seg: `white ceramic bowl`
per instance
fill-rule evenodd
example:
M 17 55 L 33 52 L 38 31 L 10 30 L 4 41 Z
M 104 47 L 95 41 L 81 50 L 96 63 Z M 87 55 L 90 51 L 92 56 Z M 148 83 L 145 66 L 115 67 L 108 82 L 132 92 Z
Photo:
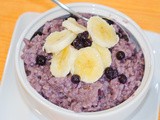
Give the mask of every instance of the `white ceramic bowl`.
M 144 99 L 149 89 L 150 84 L 153 72 L 153 56 L 152 56 L 150 47 L 148 46 L 147 39 L 143 33 L 141 29 L 135 22 L 125 15 L 111 8 L 104 6 L 95 4 L 87 3 L 71 3 L 73 4 L 68 4 L 69 7 L 78 12 L 85 13 L 90 13 L 104 16 L 113 19 L 117 20 L 119 23 L 125 27 L 133 34 L 141 48 L 144 54 L 145 60 L 145 69 L 144 76 L 142 82 L 140 86 L 132 96 L 124 102 L 117 106 L 110 109 L 98 112 L 82 113 L 76 113 L 72 111 L 59 107 L 46 100 L 33 89 L 28 81 L 25 73 L 23 60 L 21 59 L 22 49 L 24 46 L 23 39 L 25 38 L 30 39 L 31 37 L 35 32 L 39 28 L 47 21 L 51 20 L 54 18 L 68 14 L 68 13 L 58 7 L 52 9 L 42 14 L 32 23 L 27 27 L 21 36 L 16 47 L 15 63 L 17 75 L 17 79 L 19 84 L 20 90 L 23 97 L 26 101 L 29 107 L 41 115 L 41 118 L 44 117 L 50 120 L 102 120 L 106 119 L 111 120 L 122 120 L 129 117 L 138 107 Z

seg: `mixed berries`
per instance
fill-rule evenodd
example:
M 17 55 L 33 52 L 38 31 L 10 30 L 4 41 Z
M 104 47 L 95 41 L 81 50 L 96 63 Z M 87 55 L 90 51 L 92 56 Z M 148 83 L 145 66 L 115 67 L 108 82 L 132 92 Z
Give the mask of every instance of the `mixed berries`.
M 73 41 L 71 45 L 76 49 L 78 49 L 78 50 L 82 48 L 91 46 L 92 44 L 92 42 L 89 38 L 89 33 L 86 31 L 82 33 L 79 33 L 75 40 Z
M 118 77 L 118 81 L 123 84 L 125 84 L 127 81 L 127 77 L 123 74 L 121 74 L 119 75 L 117 70 L 112 68 L 113 67 L 107 67 L 104 72 L 105 75 L 108 79 L 110 82 L 113 78 L 114 80 L 117 76 Z

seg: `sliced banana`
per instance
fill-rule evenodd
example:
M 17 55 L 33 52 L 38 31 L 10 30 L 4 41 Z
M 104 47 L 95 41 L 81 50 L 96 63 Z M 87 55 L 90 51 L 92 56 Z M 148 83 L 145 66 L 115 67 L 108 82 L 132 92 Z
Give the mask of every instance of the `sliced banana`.
M 58 77 L 66 77 L 66 76 L 71 70 L 71 66 L 73 65 L 76 53 L 76 50 L 70 45 L 68 46 L 60 52 L 59 53 L 54 55 L 51 61 L 51 63 L 50 70 L 53 76 Z
M 62 25 L 64 27 L 73 32 L 77 34 L 81 33 L 87 30 L 86 27 L 83 26 L 79 24 L 78 23 L 74 18 L 69 18 L 63 22 Z
M 96 49 L 91 47 L 85 47 L 87 48 L 80 49 L 77 54 L 76 59 L 75 59 L 73 67 L 71 71 L 72 74 L 76 74 L 80 75 L 82 81 L 86 82 L 87 83 L 92 83 L 96 81 L 102 76 L 104 69 L 102 61 L 100 55 Z
M 111 53 L 108 49 L 109 48 L 102 47 L 93 42 L 92 43 L 92 47 L 96 49 L 97 49 L 97 50 L 99 53 L 101 57 L 103 64 L 104 68 L 109 67 L 110 66 L 112 62 Z
M 57 31 L 50 34 L 46 39 L 46 41 L 44 45 L 44 49 L 45 49 L 47 53 L 56 53 L 62 50 L 67 46 L 71 44 L 76 37 L 77 35 L 74 33 L 68 30 L 63 30 L 59 32 L 57 32 Z
M 90 34 L 93 41 L 97 44 L 103 47 L 108 47 L 108 48 L 112 47 L 116 44 L 118 43 L 119 39 L 118 34 L 117 36 L 115 30 L 112 25 L 110 25 L 104 20 L 100 17 L 96 16 L 92 16 L 94 17 L 91 17 L 87 23 L 87 29 L 89 33 Z

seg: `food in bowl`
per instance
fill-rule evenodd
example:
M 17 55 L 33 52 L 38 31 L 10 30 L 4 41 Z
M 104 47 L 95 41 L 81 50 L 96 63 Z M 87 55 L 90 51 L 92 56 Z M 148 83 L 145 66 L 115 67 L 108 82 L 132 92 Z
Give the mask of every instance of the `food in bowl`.
M 77 112 L 92 112 L 104 110 L 114 107 L 120 104 L 126 100 L 131 96 L 135 94 L 134 93 L 140 85 L 143 77 L 145 65 L 144 61 L 144 57 L 141 49 L 139 49 L 126 32 L 115 22 L 111 20 L 94 15 L 90 14 L 83 14 L 82 15 L 91 19 L 87 22 L 81 19 L 78 19 L 73 16 L 63 16 L 52 20 L 45 23 L 33 36 L 30 40 L 24 38 L 25 46 L 23 49 L 23 53 L 21 57 L 23 59 L 27 78 L 33 88 L 41 95 L 46 99 L 58 106 Z

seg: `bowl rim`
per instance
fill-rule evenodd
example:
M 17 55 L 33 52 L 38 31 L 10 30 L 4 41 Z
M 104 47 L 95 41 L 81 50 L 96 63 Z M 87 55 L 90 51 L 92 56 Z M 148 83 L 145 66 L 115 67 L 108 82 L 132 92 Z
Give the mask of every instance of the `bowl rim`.
M 147 54 L 149 54 L 150 58 L 149 64 L 148 64 L 150 69 L 149 70 L 148 81 L 147 79 L 146 83 L 141 91 L 141 92 L 138 93 L 137 96 L 130 97 L 122 103 L 112 108 L 106 110 L 94 112 L 76 113 L 67 109 L 60 107 L 43 98 L 42 96 L 38 94 L 36 90 L 34 89 L 26 79 L 24 81 L 24 76 L 22 76 L 22 73 L 19 68 L 20 68 L 19 60 L 20 58 L 20 53 L 21 49 L 20 48 L 24 38 L 25 38 L 27 31 L 29 31 L 32 27 L 37 22 L 45 16 L 47 16 L 53 12 L 57 11 L 62 9 L 58 7 L 56 7 L 43 13 L 28 26 L 23 32 L 20 37 L 16 47 L 15 56 L 15 63 L 16 71 L 18 75 L 19 79 L 18 79 L 23 88 L 27 91 L 28 94 L 32 96 L 35 100 L 44 106 L 54 111 L 60 112 L 65 114 L 75 116 L 80 115 L 84 117 L 87 115 L 91 116 L 95 117 L 93 116 L 108 114 L 114 114 L 114 113 L 124 109 L 134 104 L 137 100 L 141 98 L 145 92 L 146 91 L 147 91 L 151 81 L 151 79 L 153 75 L 154 63 L 153 56 L 151 53 L 151 48 L 147 41 L 147 39 L 146 37 L 139 26 L 130 18 L 124 14 L 114 9 L 107 6 L 102 5 L 93 3 L 81 2 L 77 2 L 75 3 L 65 4 L 68 6 L 72 8 L 72 7 L 79 6 L 89 6 L 96 7 L 97 9 L 101 8 L 102 9 L 111 11 L 118 15 L 122 16 L 129 21 L 132 25 L 136 27 L 137 31 L 139 31 L 139 32 L 145 41 L 146 46 L 148 47 L 149 51 Z M 136 92 L 140 89 L 138 88 L 139 89 L 134 92 Z M 144 52 L 143 54 L 145 54 Z M 92 114 L 93 113 L 95 114 Z

